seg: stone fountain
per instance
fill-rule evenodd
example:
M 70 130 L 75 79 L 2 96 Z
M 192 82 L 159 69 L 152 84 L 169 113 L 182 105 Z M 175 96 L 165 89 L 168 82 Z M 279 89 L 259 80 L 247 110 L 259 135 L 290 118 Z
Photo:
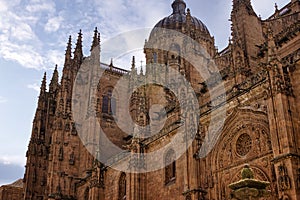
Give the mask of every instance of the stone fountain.
M 270 194 L 270 191 L 269 191 L 265 188 L 271 184 L 268 182 L 262 181 L 255 179 L 254 178 L 254 174 L 252 170 L 249 166 L 250 165 L 245 165 L 241 173 L 242 177 L 242 180 L 236 182 L 229 185 L 229 188 L 232 189 L 231 196 L 232 199 L 237 200 L 257 200 Z

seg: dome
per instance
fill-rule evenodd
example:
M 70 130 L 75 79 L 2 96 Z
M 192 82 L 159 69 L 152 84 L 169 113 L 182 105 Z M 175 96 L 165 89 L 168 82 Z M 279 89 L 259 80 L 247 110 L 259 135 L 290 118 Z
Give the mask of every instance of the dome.
M 173 13 L 171 15 L 164 18 L 158 22 L 155 26 L 155 28 L 160 28 L 175 29 L 180 28 L 183 26 L 179 26 L 184 24 L 187 22 L 187 18 L 188 14 L 191 18 L 192 29 L 193 28 L 205 34 L 211 35 L 210 34 L 207 28 L 203 22 L 195 17 L 191 16 L 190 16 L 190 12 L 188 8 L 187 11 L 187 15 L 186 12 L 186 3 L 182 0 L 175 0 L 172 5 L 173 11 Z

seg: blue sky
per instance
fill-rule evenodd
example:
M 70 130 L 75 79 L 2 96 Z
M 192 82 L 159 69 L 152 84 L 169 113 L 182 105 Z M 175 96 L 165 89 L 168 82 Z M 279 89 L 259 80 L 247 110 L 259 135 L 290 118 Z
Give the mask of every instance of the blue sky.
M 79 29 L 82 29 L 85 55 L 89 55 L 89 50 L 91 43 L 94 27 L 98 26 L 103 44 L 112 37 L 124 32 L 140 28 L 151 28 L 162 18 L 170 14 L 172 0 L 87 0 L 0 0 L 0 185 L 11 182 L 18 178 L 23 178 L 25 159 L 25 154 L 31 132 L 31 127 L 36 105 L 39 87 L 44 71 L 47 72 L 49 81 L 54 65 L 58 64 L 60 71 L 63 64 L 66 43 L 70 34 L 73 38 L 73 48 Z M 215 36 L 216 44 L 221 51 L 227 44 L 230 33 L 230 24 L 231 0 L 186 0 L 187 7 L 191 8 L 191 14 L 202 20 L 207 26 L 211 34 Z M 274 5 L 276 1 L 279 8 L 287 4 L 290 0 L 251 0 L 255 11 L 264 19 L 274 12 Z M 123 68 L 129 68 L 130 63 L 129 59 L 115 64 Z M 143 59 L 141 51 L 136 53 L 139 60 Z M 109 62 L 108 58 L 102 62 Z

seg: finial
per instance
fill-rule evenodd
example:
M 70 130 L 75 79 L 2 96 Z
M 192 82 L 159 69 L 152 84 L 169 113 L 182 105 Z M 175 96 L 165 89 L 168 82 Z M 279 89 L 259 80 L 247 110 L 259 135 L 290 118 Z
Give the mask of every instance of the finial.
M 113 58 L 111 58 L 111 61 L 109 66 L 110 68 L 110 70 L 112 70 L 113 64 Z
M 132 61 L 132 68 L 130 69 L 134 70 L 135 68 L 135 56 L 133 56 Z
M 141 65 L 140 74 L 141 75 L 145 74 L 143 72 L 143 67 Z
M 82 41 L 82 31 L 80 28 L 80 31 L 79 31 L 76 45 L 77 46 L 81 45 Z
M 55 67 L 52 77 L 49 87 L 49 91 L 50 93 L 56 90 L 58 85 L 59 77 L 57 68 L 58 68 L 57 64 L 56 63 Z
M 46 72 L 44 72 L 44 74 L 42 82 L 40 89 L 40 93 L 42 94 L 46 92 Z
M 79 31 L 77 40 L 75 49 L 74 54 L 74 60 L 76 60 L 80 62 L 81 62 L 82 58 L 83 58 L 82 47 L 82 31 L 80 28 L 80 31 Z
M 72 42 L 72 38 L 70 34 L 68 41 L 66 50 L 66 54 L 64 55 L 68 56 L 67 55 L 71 57 Z
M 189 7 L 187 10 L 187 15 L 186 16 L 188 23 L 191 23 L 191 13 Z
M 141 68 L 143 66 L 143 62 L 145 61 L 141 60 L 140 63 L 141 61 Z
M 278 12 L 278 6 L 276 2 L 275 5 L 275 11 Z
M 100 36 L 98 32 L 97 27 L 95 27 L 93 40 L 92 45 L 90 51 L 94 50 L 92 49 L 100 46 L 99 45 L 100 40 L 99 42 Z

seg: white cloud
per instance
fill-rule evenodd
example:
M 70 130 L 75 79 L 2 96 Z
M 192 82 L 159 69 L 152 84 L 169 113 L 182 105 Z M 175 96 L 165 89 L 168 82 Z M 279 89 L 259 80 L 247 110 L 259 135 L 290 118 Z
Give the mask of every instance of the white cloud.
M 1 41 L 1 37 L 0 40 L 2 44 L 0 51 L 0 55 L 4 58 L 8 60 L 11 60 L 16 61 L 26 68 L 30 68 L 37 69 L 37 70 L 44 69 L 45 64 L 44 62 L 45 58 L 40 55 L 33 47 L 34 46 L 26 45 L 21 45 L 15 44 L 9 41 Z
M 8 7 L 6 3 L 7 2 L 1 1 L 0 2 L 0 12 L 7 11 Z
M 97 0 L 87 1 L 77 0 L 71 5 L 67 7 L 65 3 L 60 1 L 46 0 L 28 0 L 27 2 L 19 0 L 0 0 L 0 14 L 5 17 L 0 20 L 0 44 L 1 42 L 0 56 L 6 59 L 15 61 L 28 68 L 40 69 L 51 68 L 56 64 L 62 67 L 65 47 L 68 38 L 68 34 L 75 35 L 80 28 L 84 29 L 83 42 L 84 52 L 88 52 L 92 38 L 92 31 L 95 26 L 98 26 L 103 41 L 123 32 L 129 31 L 137 28 L 152 27 L 161 19 L 170 14 L 172 10 L 171 5 L 172 1 L 168 2 L 156 0 L 151 1 L 141 0 L 121 0 L 101 1 Z M 186 0 L 187 6 L 191 7 L 192 15 L 196 16 L 203 20 L 216 38 L 216 45 L 223 49 L 228 43 L 228 38 L 230 35 L 230 26 L 227 20 L 230 16 L 230 3 L 217 3 L 213 5 L 207 2 L 200 3 L 190 0 Z M 265 11 L 261 15 L 267 15 L 266 13 L 273 9 L 273 3 L 269 0 L 260 1 L 258 0 L 253 0 L 254 7 L 259 15 L 261 10 Z M 74 44 L 77 36 L 72 38 Z M 128 61 L 129 66 L 131 61 Z
M 27 88 L 32 89 L 38 92 L 40 91 L 40 86 L 36 83 L 32 83 L 34 84 L 29 84 L 28 83 Z
M 45 31 L 50 33 L 51 32 L 56 32 L 60 27 L 63 20 L 63 17 L 59 16 L 58 17 L 54 17 L 49 19 L 45 26 Z
M 53 1 L 47 1 L 43 2 L 36 1 L 32 2 L 33 4 L 28 5 L 24 8 L 28 11 L 32 13 L 41 12 L 45 12 L 54 13 L 56 9 L 55 10 L 55 5 Z
M 26 158 L 24 156 L 16 155 L 0 155 L 0 163 L 2 163 L 6 165 L 10 165 L 14 164 L 15 165 L 24 166 L 26 162 Z
M 10 37 L 12 37 L 20 41 L 34 40 L 36 38 L 35 34 L 31 28 L 29 24 L 23 23 L 19 23 L 14 26 L 12 26 L 10 30 L 11 32 Z
M 7 101 L 7 99 L 1 96 L 0 97 L 0 105 L 2 103 L 6 103 Z
M 59 65 L 57 66 L 62 66 L 64 61 L 64 54 L 59 50 L 49 50 L 48 53 L 47 58 L 48 56 L 49 63 L 53 63 Z M 54 66 L 49 66 L 49 68 L 52 67 Z

